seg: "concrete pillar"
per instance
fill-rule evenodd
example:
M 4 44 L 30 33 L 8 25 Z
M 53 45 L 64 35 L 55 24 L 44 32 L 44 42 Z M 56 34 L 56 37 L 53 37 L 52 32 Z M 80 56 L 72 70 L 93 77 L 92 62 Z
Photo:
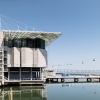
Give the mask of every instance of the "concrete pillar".
M 91 78 L 87 78 L 87 82 L 91 82 L 93 80 Z
M 20 80 L 21 82 L 21 66 L 19 69 L 19 74 Z
M 39 79 L 39 75 L 37 71 L 37 79 Z
M 100 83 L 100 79 L 99 77 L 99 81 Z
M 8 81 L 10 78 L 10 70 L 9 72 L 10 69 L 8 67 Z
M 49 82 L 50 84 L 50 80 L 49 78 Z
M 43 75 L 42 68 L 40 68 L 40 70 L 41 80 L 43 80 Z
M 53 82 L 53 79 L 50 79 L 51 83 Z
M 64 79 L 61 78 L 61 82 L 64 82 Z
M 48 77 L 46 80 L 47 84 L 49 81 Z
M 2 72 L 2 85 L 4 85 L 4 67 L 3 65 Z
M 38 79 L 40 79 L 39 75 L 40 73 L 39 71 L 38 73 Z
M 31 81 L 32 79 L 32 67 L 31 69 Z
M 57 81 L 56 82 L 58 83 L 58 78 L 56 79 Z
M 40 79 L 40 70 L 39 72 L 39 81 Z
M 78 78 L 74 78 L 74 82 L 79 82 L 79 79 Z
M 37 79 L 37 71 L 36 73 L 36 81 Z

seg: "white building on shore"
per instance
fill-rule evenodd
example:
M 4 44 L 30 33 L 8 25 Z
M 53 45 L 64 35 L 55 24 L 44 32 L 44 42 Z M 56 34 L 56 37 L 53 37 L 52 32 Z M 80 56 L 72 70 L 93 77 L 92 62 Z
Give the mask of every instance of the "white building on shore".
M 25 81 L 26 82 L 43 81 L 43 69 L 45 69 L 46 68 L 48 64 L 47 57 L 47 52 L 45 48 L 47 46 L 56 39 L 60 37 L 58 36 L 61 36 L 61 33 L 59 32 L 46 32 L 28 31 L 12 31 L 9 30 L 5 31 L 1 31 L 0 34 L 0 81 L 1 85 L 9 84 L 14 82 L 20 84 Z

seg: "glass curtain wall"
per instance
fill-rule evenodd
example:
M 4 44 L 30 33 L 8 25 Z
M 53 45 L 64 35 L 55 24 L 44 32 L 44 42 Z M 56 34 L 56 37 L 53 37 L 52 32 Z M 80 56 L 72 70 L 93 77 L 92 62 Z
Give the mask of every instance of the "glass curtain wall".
M 10 48 L 15 47 L 19 47 L 19 48 L 23 47 L 36 48 L 45 49 L 45 40 L 44 40 L 37 38 L 33 40 L 34 39 L 25 38 L 27 39 L 7 39 L 9 40 L 5 39 L 4 42 L 4 46 L 8 46 Z

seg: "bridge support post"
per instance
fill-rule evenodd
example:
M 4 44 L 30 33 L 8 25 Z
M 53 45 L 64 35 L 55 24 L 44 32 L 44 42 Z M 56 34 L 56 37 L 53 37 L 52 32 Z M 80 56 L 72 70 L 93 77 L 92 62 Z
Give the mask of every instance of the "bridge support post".
M 63 82 L 63 79 L 61 77 L 61 82 Z
M 61 78 L 61 82 L 65 82 L 65 80 Z
M 87 82 L 91 82 L 93 80 L 91 78 L 87 78 Z
M 99 81 L 100 83 L 100 79 L 99 77 Z
M 52 84 L 53 80 L 53 79 L 51 79 L 50 81 Z
M 63 80 L 65 84 L 65 79 L 63 79 Z
M 58 77 L 57 79 L 57 84 L 58 82 Z
M 78 78 L 74 78 L 74 82 L 79 82 L 79 79 Z
M 50 84 L 50 80 L 49 78 L 49 82 Z

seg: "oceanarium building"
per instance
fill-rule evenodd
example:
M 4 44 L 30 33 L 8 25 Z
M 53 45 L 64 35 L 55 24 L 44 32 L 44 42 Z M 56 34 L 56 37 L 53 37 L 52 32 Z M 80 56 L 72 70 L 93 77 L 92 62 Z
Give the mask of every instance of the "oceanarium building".
M 57 32 L 47 32 L 29 31 L 1 31 L 0 34 L 0 84 L 3 85 L 11 83 L 17 83 L 21 84 L 23 82 L 28 83 L 26 82 L 43 81 L 43 71 L 47 66 L 48 65 L 47 60 L 47 52 L 45 48 L 47 46 L 61 35 L 61 33 Z

